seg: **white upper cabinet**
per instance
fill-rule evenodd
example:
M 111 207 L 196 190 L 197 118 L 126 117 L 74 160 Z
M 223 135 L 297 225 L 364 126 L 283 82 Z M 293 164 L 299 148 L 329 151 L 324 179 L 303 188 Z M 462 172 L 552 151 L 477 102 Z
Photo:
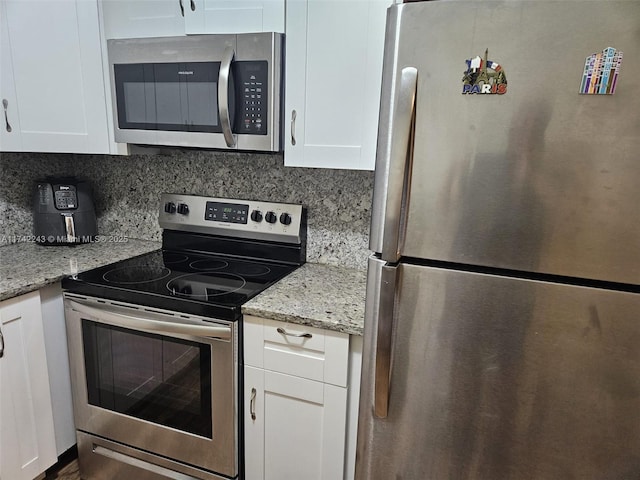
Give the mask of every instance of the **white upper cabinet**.
M 135 38 L 165 36 L 175 36 L 188 34 L 275 32 L 284 32 L 285 0 L 108 0 L 101 0 L 105 38 Z
M 315 167 L 370 170 L 374 170 L 380 95 L 386 11 L 392 0 L 286 0 L 286 35 L 285 112 L 283 122 L 285 126 L 285 166 Z
M 17 98 L 15 90 L 12 59 L 6 15 L 4 6 L 0 4 L 0 92 L 3 112 L 3 116 L 0 131 L 0 151 L 21 151 L 22 147 L 20 131 L 20 125 L 17 108 Z
M 229 33 L 276 32 L 283 33 L 285 25 L 285 0 L 183 0 L 189 3 L 189 8 L 185 10 L 185 29 L 187 34 Z
M 2 82 L 0 96 L 8 101 L 7 118 L 13 131 L 20 134 L 20 141 L 8 140 L 6 123 L 0 148 L 5 151 L 109 153 L 106 107 L 97 5 L 96 1 L 76 0 L 46 1 L 2 0 L 0 8 L 2 12 Z
M 162 36 L 176 36 L 185 34 L 185 9 L 189 10 L 189 0 L 101 0 L 101 4 L 105 39 L 118 38 L 140 38 Z

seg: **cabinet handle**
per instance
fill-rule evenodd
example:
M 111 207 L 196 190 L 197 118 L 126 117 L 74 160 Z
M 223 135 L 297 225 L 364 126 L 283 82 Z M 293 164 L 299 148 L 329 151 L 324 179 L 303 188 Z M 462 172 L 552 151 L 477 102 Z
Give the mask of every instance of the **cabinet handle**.
M 0 357 L 1 359 L 4 355 L 4 346 L 5 348 L 4 342 L 4 338 L 2 333 L 0 330 Z
M 291 123 L 291 143 L 294 147 L 296 145 L 295 130 L 295 123 L 297 115 L 297 114 L 296 110 L 292 110 Z
M 183 0 L 179 0 L 179 3 L 181 14 L 184 18 L 184 9 Z
M 312 334 L 308 333 L 295 334 L 287 332 L 287 331 L 280 327 L 276 328 L 277 332 L 283 335 L 300 338 L 308 338 L 308 339 L 312 338 Z
M 192 11 L 195 11 L 196 9 L 195 1 L 194 0 L 190 0 L 190 7 Z
M 12 133 L 12 128 L 8 121 L 8 115 L 7 113 L 8 103 L 7 99 L 3 99 L 2 102 L 4 110 L 5 121 L 6 125 L 6 131 L 10 133 L 11 131 Z
M 256 419 L 255 407 L 256 397 L 257 392 L 255 388 L 251 388 L 250 407 L 250 411 L 251 419 L 255 421 Z

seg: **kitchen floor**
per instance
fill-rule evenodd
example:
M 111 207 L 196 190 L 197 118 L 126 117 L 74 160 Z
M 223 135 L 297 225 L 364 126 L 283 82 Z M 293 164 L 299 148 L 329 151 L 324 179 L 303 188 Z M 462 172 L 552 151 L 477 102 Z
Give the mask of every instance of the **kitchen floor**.
M 77 454 L 68 455 L 66 454 L 62 456 L 59 462 L 49 469 L 46 473 L 44 480 L 81 480 L 77 458 Z

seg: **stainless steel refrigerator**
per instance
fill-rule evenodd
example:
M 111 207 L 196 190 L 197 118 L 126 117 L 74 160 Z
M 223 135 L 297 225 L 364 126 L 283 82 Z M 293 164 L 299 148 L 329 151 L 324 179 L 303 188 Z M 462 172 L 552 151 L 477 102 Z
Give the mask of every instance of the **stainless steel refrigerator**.
M 369 262 L 356 469 L 357 480 L 640 480 L 640 1 L 474 1 L 438 0 L 392 5 L 388 12 L 370 246 L 374 253 Z

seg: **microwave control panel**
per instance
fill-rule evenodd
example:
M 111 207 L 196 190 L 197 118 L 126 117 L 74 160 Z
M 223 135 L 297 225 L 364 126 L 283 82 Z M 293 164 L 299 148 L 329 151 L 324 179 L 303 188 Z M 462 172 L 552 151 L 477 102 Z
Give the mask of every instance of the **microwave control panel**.
M 236 77 L 237 100 L 240 107 L 236 110 L 239 114 L 236 118 L 236 124 L 235 133 L 242 134 L 267 135 L 267 110 L 268 100 L 267 96 L 268 86 L 268 61 L 239 61 L 234 63 L 234 73 Z

